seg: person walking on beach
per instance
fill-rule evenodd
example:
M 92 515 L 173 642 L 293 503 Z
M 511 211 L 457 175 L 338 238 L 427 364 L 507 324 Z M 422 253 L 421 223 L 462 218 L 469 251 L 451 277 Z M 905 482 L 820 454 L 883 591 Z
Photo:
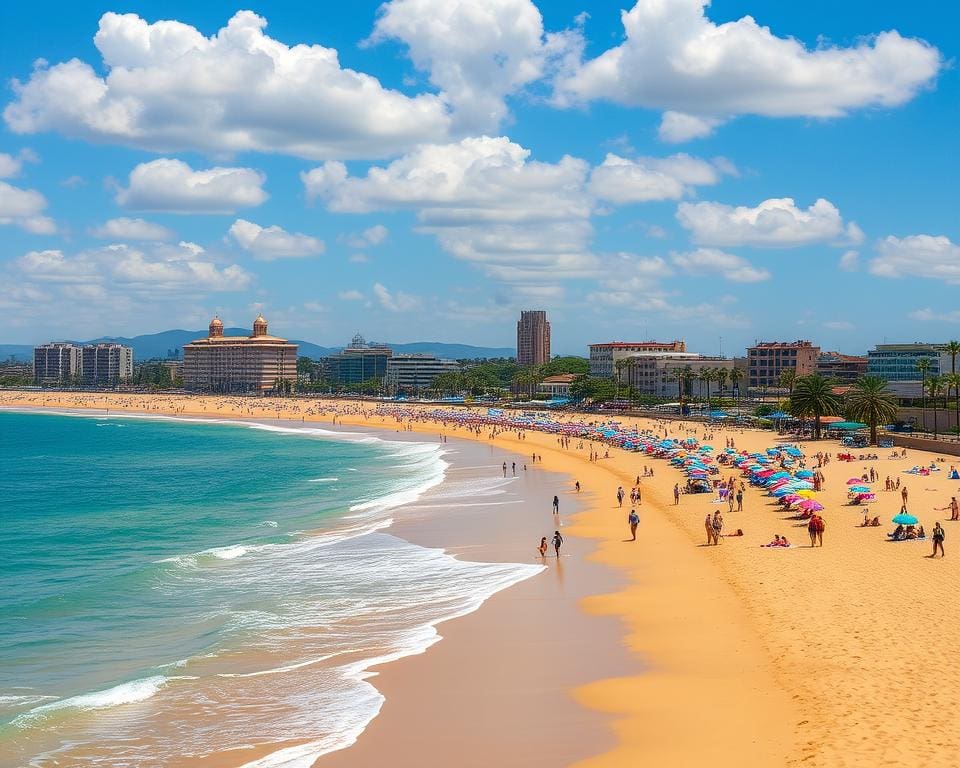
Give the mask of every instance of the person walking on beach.
M 706 544 L 709 545 L 713 544 L 714 533 L 713 526 L 713 521 L 711 516 L 708 512 L 705 519 L 705 527 L 707 538 Z
M 935 558 L 937 553 L 938 547 L 942 557 L 945 556 L 943 545 L 944 535 L 944 530 L 939 521 L 937 521 L 932 532 L 933 547 L 933 551 L 930 557 Z
M 960 520 L 960 506 L 957 501 L 956 497 L 951 497 L 951 500 L 947 507 L 941 508 L 935 508 L 939 511 L 943 511 L 950 510 L 951 514 L 950 519 L 952 521 Z
M 552 507 L 553 505 L 553 514 L 558 516 L 559 510 L 559 499 L 556 494 L 553 498 Z
M 556 529 L 552 539 L 552 542 L 556 553 L 556 557 L 559 558 L 560 556 L 560 550 L 562 546 L 563 542 L 563 538 L 557 529 Z
M 723 519 L 719 510 L 716 510 L 713 516 L 712 523 L 714 538 L 714 544 L 719 545 L 719 539 L 722 533 L 723 523 Z
M 579 481 L 576 481 L 575 484 L 575 490 L 578 494 L 579 493 L 581 488 L 580 485 Z
M 673 493 L 674 497 L 674 504 L 677 505 L 679 504 L 680 494 L 680 488 L 678 483 L 674 485 Z
M 739 512 L 743 512 L 743 488 L 739 486 L 736 493 L 737 511 Z
M 541 539 L 538 549 L 541 557 L 545 557 L 548 547 L 547 539 L 544 535 Z
M 506 462 L 503 462 L 502 469 L 504 479 L 507 475 L 507 466 Z
M 513 476 L 516 476 L 516 463 L 514 462 L 512 462 L 512 472 Z
M 622 505 L 624 497 L 624 492 L 622 486 L 619 486 L 616 493 L 617 502 L 619 507 L 622 508 Z
M 905 484 L 901 490 L 902 503 L 904 510 L 906 509 L 908 500 L 908 488 Z
M 639 517 L 635 509 L 630 512 L 628 519 L 632 537 L 631 541 L 636 541 L 636 533 L 637 527 L 639 523 Z

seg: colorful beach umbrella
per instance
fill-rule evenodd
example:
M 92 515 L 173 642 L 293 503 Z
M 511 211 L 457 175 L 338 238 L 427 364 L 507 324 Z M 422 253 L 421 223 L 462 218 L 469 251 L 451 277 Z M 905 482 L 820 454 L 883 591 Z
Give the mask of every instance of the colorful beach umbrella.
M 900 513 L 892 518 L 892 522 L 899 525 L 915 525 L 920 521 L 914 516 L 907 513 Z

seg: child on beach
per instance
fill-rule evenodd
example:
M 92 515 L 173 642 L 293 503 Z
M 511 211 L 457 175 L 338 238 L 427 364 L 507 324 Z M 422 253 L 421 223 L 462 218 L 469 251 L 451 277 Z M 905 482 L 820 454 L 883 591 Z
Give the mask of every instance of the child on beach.
M 563 538 L 557 529 L 556 529 L 552 539 L 552 541 L 555 551 L 557 559 L 560 557 L 560 550 L 562 546 L 563 542 Z
M 541 539 L 538 549 L 541 557 L 545 557 L 548 547 L 547 539 L 544 535 Z

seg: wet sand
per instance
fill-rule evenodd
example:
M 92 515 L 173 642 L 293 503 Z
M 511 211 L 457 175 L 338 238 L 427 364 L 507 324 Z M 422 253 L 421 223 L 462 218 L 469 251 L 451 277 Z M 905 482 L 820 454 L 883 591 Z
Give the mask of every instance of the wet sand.
M 934 455 L 914 450 L 895 460 L 882 448 L 876 461 L 832 462 L 824 468 L 825 547 L 760 548 L 778 532 L 800 545 L 809 544 L 803 522 L 791 520 L 758 489 L 747 490 L 744 512 L 727 514 L 727 530 L 743 528 L 743 538 L 724 538 L 718 547 L 703 547 L 703 517 L 717 507 L 707 495 L 684 496 L 676 507 L 670 490 L 681 475 L 660 462 L 610 448 L 610 458 L 588 463 L 585 450 L 560 450 L 553 436 L 528 432 L 524 442 L 504 432 L 493 441 L 504 450 L 543 452 L 543 468 L 581 480 L 585 510 L 570 520 L 571 549 L 596 550 L 588 557 L 612 566 L 628 580 L 623 589 L 581 601 L 586 613 L 618 617 L 636 669 L 619 676 L 601 663 L 603 652 L 586 641 L 566 663 L 579 665 L 590 682 L 571 692 L 584 707 L 608 714 L 617 740 L 608 747 L 599 743 L 592 757 L 560 761 L 587 766 L 673 765 L 950 766 L 960 763 L 960 740 L 949 719 L 960 706 L 960 669 L 949 662 L 960 640 L 960 605 L 951 598 L 960 573 L 955 548 L 960 529 L 942 510 L 960 483 L 948 480 L 949 456 L 930 477 L 904 474 L 911 466 L 931 464 Z M 345 762 L 365 748 L 369 760 L 393 764 L 404 750 L 419 748 L 421 765 L 514 764 L 511 737 L 502 735 L 472 703 L 446 711 L 432 710 L 428 744 L 400 741 L 426 717 L 413 703 L 423 679 L 437 674 L 443 685 L 475 688 L 465 700 L 481 702 L 497 689 L 489 674 L 462 680 L 456 675 L 479 648 L 515 632 L 515 617 L 505 626 L 486 618 L 511 595 L 508 589 L 470 617 L 450 622 L 441 631 L 447 638 L 421 657 L 385 667 L 381 682 L 387 687 L 393 666 L 396 686 L 381 714 L 354 747 L 333 757 Z M 888 543 L 889 519 L 900 509 L 900 493 L 881 490 L 887 474 L 909 486 L 909 507 L 929 532 L 936 520 L 945 521 L 947 558 L 930 560 L 931 541 Z M 655 478 L 644 479 L 639 542 L 626 544 L 625 511 L 616 508 L 613 493 L 618 484 L 628 489 L 644 464 L 655 468 Z M 871 465 L 878 471 L 877 502 L 868 509 L 884 523 L 880 528 L 859 528 L 864 508 L 846 506 L 846 481 Z M 294 417 L 323 420 L 340 407 L 338 421 L 390 428 L 391 422 L 373 415 L 370 404 L 313 404 L 314 412 L 290 411 Z M 778 441 L 772 432 L 718 430 L 711 442 L 721 449 L 725 438 L 734 437 L 738 449 L 763 450 Z M 464 725 L 482 733 L 480 752 L 472 753 L 442 735 Z M 234 406 L 188 397 L 174 403 L 155 401 L 156 409 L 195 408 L 204 414 Z M 432 667 L 430 661 L 456 645 L 464 646 L 458 661 Z M 820 450 L 837 454 L 837 442 L 803 443 L 807 455 Z M 412 428 L 436 435 L 440 426 L 414 420 Z M 475 621 L 478 629 L 458 635 L 457 625 Z M 98 401 L 70 395 L 70 403 L 92 406 Z M 403 664 L 417 664 L 417 670 L 402 681 Z M 557 764 L 533 753 L 524 762 Z M 35 393 L 26 393 L 16 401 L 40 403 Z M 682 425 L 670 424 L 672 436 L 686 436 Z M 261 402 L 264 415 L 276 406 Z

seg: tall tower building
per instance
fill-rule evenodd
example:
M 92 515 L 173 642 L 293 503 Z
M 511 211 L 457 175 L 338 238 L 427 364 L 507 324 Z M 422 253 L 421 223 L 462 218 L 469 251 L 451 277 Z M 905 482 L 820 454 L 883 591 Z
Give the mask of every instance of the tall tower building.
M 521 365 L 540 365 L 549 362 L 551 358 L 550 324 L 547 319 L 546 312 L 541 310 L 523 311 L 517 325 L 517 362 Z

